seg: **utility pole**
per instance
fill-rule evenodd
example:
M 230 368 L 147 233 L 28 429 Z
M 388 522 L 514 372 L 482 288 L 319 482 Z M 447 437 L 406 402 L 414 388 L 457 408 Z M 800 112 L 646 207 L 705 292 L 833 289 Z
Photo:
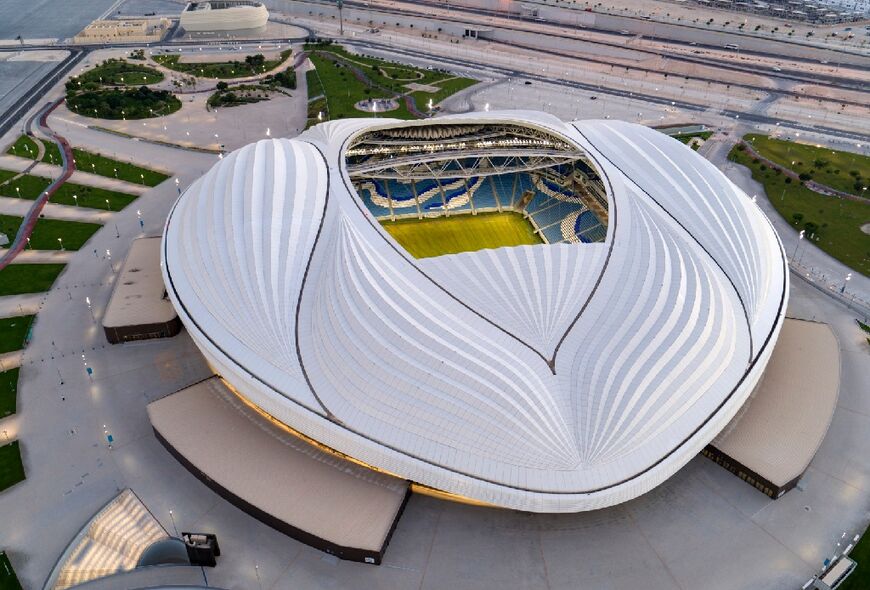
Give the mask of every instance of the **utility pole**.
M 343 15 L 342 11 L 343 5 L 343 0 L 337 0 L 337 5 L 339 13 L 340 23 L 340 35 L 343 36 Z

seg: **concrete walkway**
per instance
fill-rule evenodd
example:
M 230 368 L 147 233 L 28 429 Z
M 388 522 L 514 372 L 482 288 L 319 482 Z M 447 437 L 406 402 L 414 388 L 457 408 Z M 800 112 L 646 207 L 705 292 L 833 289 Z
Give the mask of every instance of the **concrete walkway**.
M 68 262 L 75 252 L 70 250 L 37 250 L 25 249 L 17 255 L 12 264 L 19 263 L 60 263 L 64 264 Z M 5 298 L 0 297 L 0 303 Z
M 0 317 L 9 317 L 21 315 L 29 315 L 38 313 L 44 300 L 44 293 L 33 293 L 35 294 L 11 295 L 0 297 Z
M 0 354 L 0 371 L 6 371 L 21 366 L 24 358 L 24 351 L 14 351 L 11 352 Z
M 112 215 L 111 211 L 57 204 L 49 202 L 42 208 L 41 215 L 46 218 L 98 223 L 105 224 Z M 21 217 L 25 216 L 35 202 L 31 200 L 0 196 L 0 214 L 13 215 Z

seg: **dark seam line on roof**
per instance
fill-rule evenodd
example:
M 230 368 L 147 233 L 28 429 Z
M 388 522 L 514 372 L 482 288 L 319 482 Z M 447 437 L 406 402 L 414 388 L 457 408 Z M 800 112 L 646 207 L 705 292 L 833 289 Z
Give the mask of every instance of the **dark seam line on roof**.
M 322 160 L 326 170 L 326 180 L 327 178 L 325 197 L 318 229 L 309 254 L 299 291 L 296 307 L 294 332 L 296 353 L 298 361 L 308 388 L 329 419 L 333 421 L 339 421 L 335 415 L 329 410 L 315 390 L 307 372 L 301 351 L 299 333 L 299 320 L 303 294 L 306 286 L 311 265 L 326 219 L 329 202 L 331 177 L 328 163 L 325 156 L 319 147 L 310 142 L 306 143 L 316 149 Z
M 621 172 L 625 178 L 629 180 L 648 197 L 665 213 L 684 230 L 687 235 L 697 244 L 718 267 L 731 285 L 740 303 L 747 326 L 750 347 L 748 364 L 753 363 L 754 351 L 751 322 L 749 320 L 747 309 L 742 297 L 733 280 L 719 262 L 691 232 L 642 186 L 629 175 L 618 165 L 611 160 L 608 156 L 601 152 L 603 157 Z M 589 139 L 581 133 L 582 136 L 589 141 Z M 590 141 L 593 146 L 596 145 Z
M 606 270 L 610 261 L 616 239 L 616 232 L 618 220 L 616 198 L 610 178 L 604 172 L 604 170 L 597 158 L 586 150 L 587 154 L 600 168 L 603 176 L 607 182 L 611 197 L 609 203 L 614 213 L 610 243 L 605 260 L 595 284 L 587 299 L 569 326 L 565 331 L 554 349 L 550 362 L 555 374 L 555 364 L 558 353 L 562 345 L 590 303 L 602 281 Z M 571 126 L 588 142 L 595 147 L 573 122 Z
M 385 242 L 411 266 L 429 281 L 452 299 L 480 318 L 515 340 L 537 355 L 547 366 L 555 376 L 555 370 L 546 357 L 534 347 L 523 340 L 518 336 L 507 330 L 475 310 L 441 285 L 418 266 L 408 252 L 402 252 L 402 248 L 398 247 L 387 238 L 385 230 L 379 228 L 370 212 L 363 208 L 359 197 L 353 198 L 356 191 L 352 187 L 347 185 L 347 180 L 342 173 L 341 177 L 346 189 L 350 192 L 351 199 L 366 221 Z M 339 168 L 342 169 L 341 160 L 348 142 L 355 137 L 365 131 L 371 131 L 373 128 L 366 128 L 350 135 L 345 139 L 339 151 Z
M 757 356 L 751 363 L 741 378 L 729 394 L 706 419 L 667 454 L 652 464 L 635 474 L 607 486 L 590 490 L 568 491 L 545 490 L 525 488 L 481 477 L 419 457 L 354 430 L 343 423 L 330 421 L 349 432 L 392 451 L 415 460 L 473 480 L 490 484 L 506 489 L 548 495 L 589 495 L 617 487 L 639 477 L 656 467 L 684 445 L 720 411 L 743 383 L 770 342 L 777 325 L 776 321 L 768 334 Z M 285 399 L 311 412 L 314 416 L 322 419 L 326 417 L 305 404 L 288 396 L 245 368 L 214 341 L 199 325 L 190 314 L 176 291 L 166 255 L 166 238 L 172 217 L 182 195 L 173 206 L 167 219 L 164 237 L 164 252 L 165 270 L 170 283 L 169 287 L 182 307 L 185 314 L 204 337 L 229 360 L 233 362 L 237 367 Z M 783 258 L 783 279 L 781 297 L 776 317 L 781 316 L 785 298 L 785 285 L 788 277 L 784 254 L 780 248 Z

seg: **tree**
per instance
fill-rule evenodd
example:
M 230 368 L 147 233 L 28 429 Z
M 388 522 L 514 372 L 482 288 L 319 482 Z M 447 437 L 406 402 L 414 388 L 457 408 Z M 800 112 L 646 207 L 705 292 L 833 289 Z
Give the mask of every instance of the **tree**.
M 222 92 L 227 90 L 228 86 L 227 82 L 223 81 L 219 81 L 216 86 L 217 90 Z

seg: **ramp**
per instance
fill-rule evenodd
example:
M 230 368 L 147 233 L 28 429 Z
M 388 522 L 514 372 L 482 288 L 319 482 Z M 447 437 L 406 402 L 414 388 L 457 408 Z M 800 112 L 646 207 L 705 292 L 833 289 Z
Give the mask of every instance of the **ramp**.
M 268 525 L 302 542 L 347 560 L 379 564 L 409 494 L 409 482 L 373 471 L 309 444 L 241 400 L 218 377 L 213 377 L 149 404 L 148 412 L 156 437 L 185 467 L 226 500 Z

